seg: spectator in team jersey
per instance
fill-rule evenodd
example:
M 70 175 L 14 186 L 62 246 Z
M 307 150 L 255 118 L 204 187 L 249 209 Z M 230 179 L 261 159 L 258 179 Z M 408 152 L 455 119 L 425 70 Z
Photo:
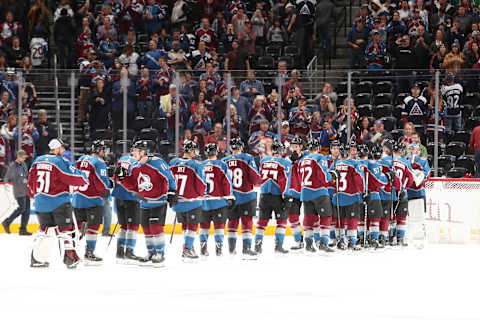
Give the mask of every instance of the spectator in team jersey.
M 21 139 L 21 148 L 27 153 L 26 163 L 28 169 L 31 165 L 36 156 L 36 150 L 35 146 L 36 142 L 39 138 L 39 134 L 33 123 L 30 122 L 28 116 L 23 115 L 21 125 L 22 126 L 21 131 L 22 136 Z M 17 126 L 13 131 L 13 139 L 18 142 L 19 136 L 19 132 L 20 128 Z

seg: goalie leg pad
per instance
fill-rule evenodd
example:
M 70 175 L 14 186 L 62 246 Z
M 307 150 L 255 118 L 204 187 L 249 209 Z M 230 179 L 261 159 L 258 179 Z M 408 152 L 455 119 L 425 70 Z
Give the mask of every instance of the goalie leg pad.
M 420 198 L 418 199 L 413 199 L 408 201 L 408 206 L 409 216 L 407 230 L 407 236 L 409 240 L 417 241 L 421 241 L 425 240 L 425 233 L 424 229 L 425 223 L 425 198 Z
M 57 241 L 57 237 L 56 235 L 57 231 L 57 227 L 50 227 L 45 229 L 43 228 L 40 229 L 35 236 L 34 243 L 33 252 L 32 250 L 33 258 L 37 261 L 43 263 L 47 262 L 50 263 L 51 261 L 51 253 L 52 249 L 56 246 Z

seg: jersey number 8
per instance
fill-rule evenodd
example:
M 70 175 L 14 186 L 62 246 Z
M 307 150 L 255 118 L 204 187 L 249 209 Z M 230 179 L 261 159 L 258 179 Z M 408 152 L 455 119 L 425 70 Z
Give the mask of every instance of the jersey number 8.
M 242 185 L 243 172 L 242 169 L 238 168 L 236 168 L 232 170 L 228 170 L 230 176 L 232 180 L 233 186 L 236 188 L 240 188 Z

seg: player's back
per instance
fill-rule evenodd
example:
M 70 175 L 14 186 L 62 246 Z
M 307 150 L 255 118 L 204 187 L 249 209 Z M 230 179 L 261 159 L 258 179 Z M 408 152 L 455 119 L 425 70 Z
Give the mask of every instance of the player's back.
M 233 192 L 232 185 L 228 173 L 228 167 L 223 161 L 219 160 L 206 160 L 202 162 L 204 173 L 205 179 L 207 183 L 207 196 L 216 198 L 221 197 L 232 196 Z M 202 206 L 204 211 L 208 211 L 213 210 L 227 206 L 227 201 L 224 199 L 216 199 L 214 200 L 204 200 Z
M 300 199 L 301 193 L 301 179 L 299 169 L 300 160 L 297 160 L 292 164 L 290 176 L 290 184 L 288 194 L 292 197 L 296 199 Z
M 411 164 L 404 158 L 402 157 L 395 157 L 394 159 L 393 166 L 398 177 L 400 181 L 401 186 L 401 190 L 405 190 L 410 187 L 414 183 Z M 404 199 L 408 198 L 407 197 L 407 193 L 405 193 L 405 195 Z
M 28 181 L 29 191 L 29 196 L 34 198 L 34 206 L 36 211 L 41 212 L 51 212 L 63 204 L 70 202 L 70 186 L 79 186 L 88 185 L 89 182 L 86 176 L 82 173 L 71 163 L 65 160 L 61 156 L 51 155 L 44 155 L 38 157 L 33 163 L 29 173 Z
M 141 203 L 141 208 L 151 208 L 166 204 L 168 190 L 175 190 L 176 186 L 176 182 L 169 168 L 169 166 L 163 159 L 156 157 L 152 157 L 143 165 L 133 165 L 131 176 L 136 180 L 136 187 L 138 192 L 147 200 L 156 201 L 157 203 L 149 203 L 143 200 Z M 165 203 L 159 203 L 161 201 L 165 201 Z
M 255 200 L 256 200 L 257 196 L 253 186 L 259 182 L 259 175 L 253 156 L 244 153 L 242 154 L 227 156 L 221 160 L 227 164 L 230 177 L 233 186 L 234 194 L 236 198 L 236 203 L 241 204 Z
M 371 194 L 370 198 L 373 200 L 380 200 L 380 189 L 388 184 L 388 179 L 382 171 L 382 169 L 377 162 L 371 160 L 367 160 L 368 162 L 365 173 L 365 178 L 367 181 L 367 173 L 368 175 L 368 190 Z
M 202 200 L 194 201 L 188 201 L 186 200 L 199 198 L 205 196 L 206 184 L 203 172 L 203 167 L 201 163 L 195 160 L 177 158 L 173 158 L 170 163 L 170 169 L 176 181 L 177 190 L 179 198 L 179 203 L 172 208 L 177 212 L 184 212 L 192 210 L 201 206 L 202 204 Z
M 261 194 L 265 194 L 282 195 L 287 191 L 290 183 L 290 179 L 291 165 L 288 161 L 282 158 L 270 156 L 267 156 L 262 159 L 260 163 L 261 192 Z
M 327 196 L 329 195 L 327 190 L 330 179 L 331 181 L 331 176 L 328 172 L 327 164 L 328 164 L 326 157 L 319 154 L 309 154 L 301 159 L 299 166 L 299 170 L 302 188 L 301 193 L 301 201 L 310 201 L 321 196 Z
M 115 180 L 116 182 L 115 187 L 112 193 L 112 196 L 118 199 L 123 200 L 137 201 L 137 199 L 133 196 L 132 192 L 127 190 L 123 184 L 127 182 L 121 181 L 115 175 Z M 139 165 L 139 164 L 132 156 L 128 155 L 124 155 L 119 159 L 117 163 L 117 167 L 121 167 L 125 169 L 127 173 L 131 173 L 133 167 Z M 129 175 L 123 179 L 126 180 L 133 178 Z
M 395 170 L 392 166 L 391 156 L 384 156 L 378 163 L 382 171 L 382 173 L 387 174 L 392 170 L 395 172 Z M 388 181 L 388 183 L 380 189 L 380 196 L 381 200 L 391 200 L 391 196 L 392 190 L 391 185 L 391 181 Z M 400 181 L 397 175 L 394 179 L 393 184 L 393 200 L 397 200 L 396 190 L 400 190 Z
M 338 193 L 336 189 L 333 201 L 335 205 L 338 202 L 340 206 L 347 206 L 351 205 L 355 203 L 361 202 L 361 195 L 364 190 L 364 180 L 363 173 L 359 167 L 359 165 L 356 160 L 347 159 L 337 161 L 335 167 L 339 174 L 338 181 Z
M 84 155 L 79 158 L 76 163 L 77 169 L 81 171 L 88 178 L 90 183 L 87 185 L 76 187 L 72 187 L 73 196 L 72 199 L 72 205 L 76 208 L 85 208 L 99 206 L 103 206 L 104 204 L 102 193 L 111 186 L 108 177 L 108 172 L 106 164 L 104 161 L 96 157 L 88 155 Z

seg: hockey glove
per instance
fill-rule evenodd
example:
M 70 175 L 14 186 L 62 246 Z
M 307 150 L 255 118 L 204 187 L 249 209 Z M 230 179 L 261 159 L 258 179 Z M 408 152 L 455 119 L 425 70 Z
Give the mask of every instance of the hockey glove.
M 147 199 L 137 192 L 133 192 L 134 197 L 142 201 L 147 201 Z
M 296 152 L 293 152 L 290 156 L 290 161 L 291 159 L 292 163 L 294 163 L 298 160 L 300 159 L 300 155 Z
M 102 191 L 102 198 L 104 199 L 108 199 L 110 195 L 110 190 L 108 189 L 104 189 L 106 190 Z
M 178 196 L 176 190 L 169 190 L 167 193 L 167 202 L 169 203 L 170 207 L 172 207 L 178 203 Z
M 390 171 L 386 173 L 386 175 L 389 181 L 391 181 L 395 179 L 396 175 L 394 171 Z
M 367 192 L 363 193 L 363 197 L 364 203 L 368 203 L 370 200 L 370 193 L 369 191 L 365 191 Z
M 337 179 L 338 179 L 340 175 L 338 171 L 336 170 L 330 170 L 329 172 L 332 177 L 332 182 L 335 183 Z
M 126 177 L 128 173 L 126 169 L 120 166 L 118 166 L 115 170 L 115 174 L 121 182 Z

